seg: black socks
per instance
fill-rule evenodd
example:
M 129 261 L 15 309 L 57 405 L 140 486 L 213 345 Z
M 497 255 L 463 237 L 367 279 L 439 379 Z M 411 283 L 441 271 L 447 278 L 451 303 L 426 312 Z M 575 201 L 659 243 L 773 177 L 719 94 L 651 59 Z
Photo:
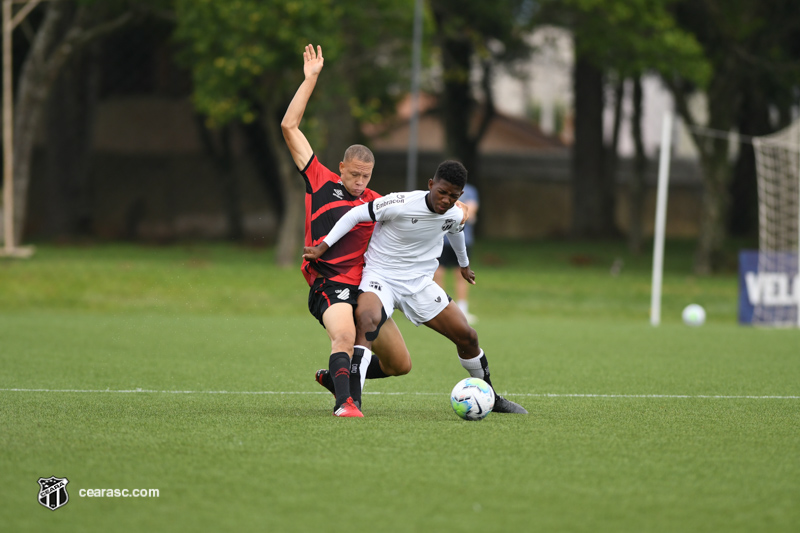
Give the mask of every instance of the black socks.
M 346 352 L 338 352 L 331 354 L 329 361 L 329 372 L 334 384 L 336 400 L 335 409 L 343 404 L 350 395 L 350 358 Z

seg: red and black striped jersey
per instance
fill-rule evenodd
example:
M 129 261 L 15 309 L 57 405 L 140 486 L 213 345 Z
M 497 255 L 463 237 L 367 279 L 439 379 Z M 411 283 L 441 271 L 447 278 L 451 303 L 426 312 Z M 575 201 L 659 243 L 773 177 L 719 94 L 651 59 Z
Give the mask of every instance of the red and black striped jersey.
M 362 205 L 382 196 L 367 188 L 361 196 L 355 197 L 348 193 L 339 176 L 322 165 L 313 154 L 307 166 L 300 171 L 305 181 L 306 188 L 305 203 L 305 246 L 316 246 L 324 239 L 338 220 L 354 206 Z M 366 222 L 357 225 L 323 255 L 324 257 L 310 263 L 304 259 L 301 268 L 303 274 L 310 287 L 318 274 L 333 281 L 356 285 L 360 284 L 364 263 L 364 255 L 374 228 L 374 222 Z

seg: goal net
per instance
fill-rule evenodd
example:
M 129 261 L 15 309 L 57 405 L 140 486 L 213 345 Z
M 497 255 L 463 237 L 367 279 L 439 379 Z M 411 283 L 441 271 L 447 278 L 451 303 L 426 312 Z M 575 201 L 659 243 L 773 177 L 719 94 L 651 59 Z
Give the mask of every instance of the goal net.
M 798 256 L 800 241 L 800 119 L 788 127 L 773 134 L 754 138 L 753 143 L 756 160 L 759 208 L 759 233 L 758 274 L 760 289 L 759 296 L 753 303 L 752 324 L 767 326 L 789 326 L 800 327 L 800 274 Z

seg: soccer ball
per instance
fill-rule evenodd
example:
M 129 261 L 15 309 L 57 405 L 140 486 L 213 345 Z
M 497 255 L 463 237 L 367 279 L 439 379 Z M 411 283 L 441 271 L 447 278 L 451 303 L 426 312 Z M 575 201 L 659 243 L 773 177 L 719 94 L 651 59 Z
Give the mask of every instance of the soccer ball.
M 493 409 L 495 401 L 495 394 L 492 388 L 482 379 L 470 377 L 462 380 L 454 387 L 451 393 L 451 404 L 453 409 L 458 416 L 469 421 L 483 420 Z
M 700 326 L 704 324 L 706 318 L 706 314 L 704 308 L 697 304 L 690 304 L 685 307 L 682 313 L 682 318 L 685 324 L 691 326 Z

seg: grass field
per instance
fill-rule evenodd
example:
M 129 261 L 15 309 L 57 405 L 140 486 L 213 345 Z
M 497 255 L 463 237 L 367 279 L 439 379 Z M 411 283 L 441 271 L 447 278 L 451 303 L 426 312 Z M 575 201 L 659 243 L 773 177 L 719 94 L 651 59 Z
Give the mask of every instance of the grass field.
M 123 245 L 42 248 L 28 261 L 0 261 L 0 467 L 0 530 L 7 531 L 331 531 L 753 532 L 796 532 L 800 523 L 800 331 L 764 330 L 736 325 L 736 272 L 701 279 L 690 275 L 692 243 L 670 242 L 667 246 L 662 326 L 649 326 L 650 257 L 631 257 L 618 243 L 479 243 L 473 257 L 478 280 L 470 302 L 498 391 L 528 407 L 529 416 L 491 414 L 479 424 L 460 421 L 449 407 L 448 392 L 465 374 L 446 340 L 397 318 L 415 362 L 409 376 L 367 382 L 363 420 L 332 418 L 332 397 L 313 381 L 314 370 L 327 364 L 328 338 L 305 309 L 307 291 L 298 270 L 275 270 L 270 250 L 204 245 L 151 248 Z M 53 512 L 37 503 L 39 477 L 68 477 L 69 503 Z M 159 489 L 159 498 L 80 497 L 81 489 Z M 680 310 L 691 301 L 703 304 L 709 315 L 705 327 L 689 328 L 680 323 Z M 624 263 L 618 276 L 609 273 L 616 259 Z

